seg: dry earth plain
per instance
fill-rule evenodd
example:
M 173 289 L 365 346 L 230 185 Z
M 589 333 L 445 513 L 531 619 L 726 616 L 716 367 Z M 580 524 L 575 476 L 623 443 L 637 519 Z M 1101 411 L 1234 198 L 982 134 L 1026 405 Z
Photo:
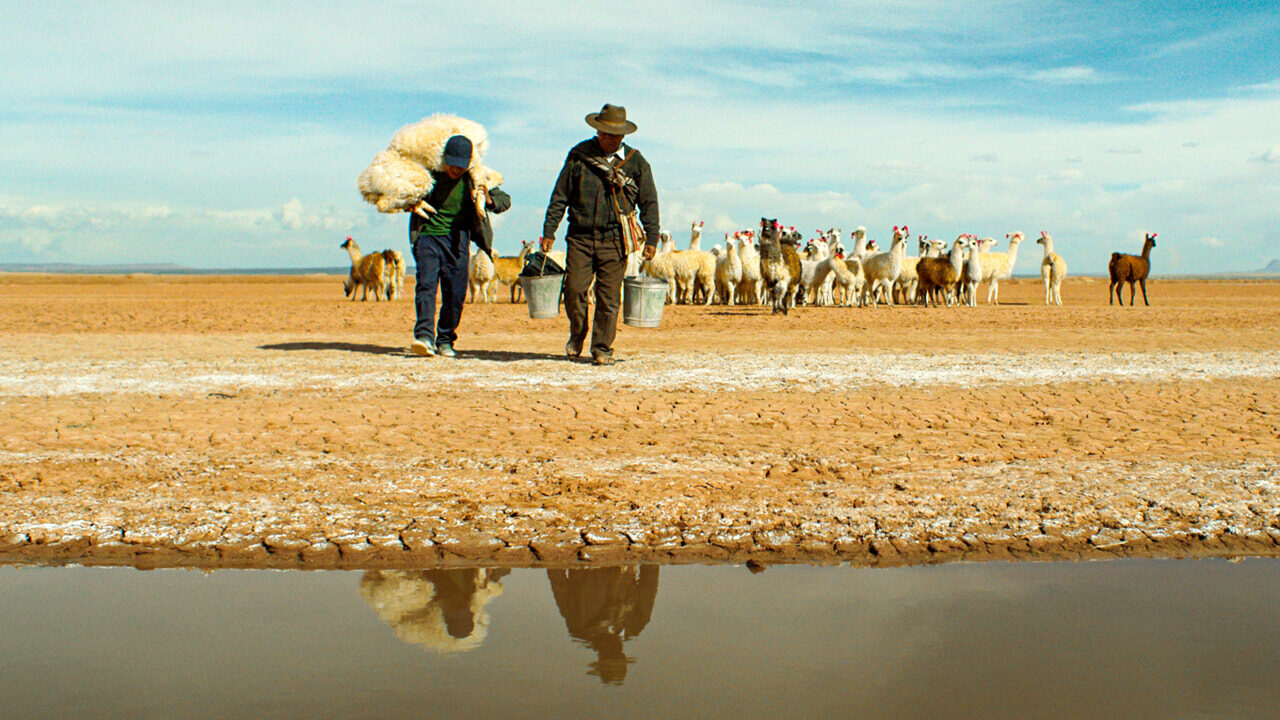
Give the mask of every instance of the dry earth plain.
M 1150 307 L 1109 307 L 1105 281 L 1079 278 L 1063 284 L 1064 307 L 1044 307 L 1039 281 L 1005 283 L 1000 306 L 969 308 L 801 308 L 784 318 L 757 307 L 667 307 L 660 330 L 620 329 L 617 366 L 601 369 L 562 358 L 566 320 L 530 320 L 521 304 L 467 305 L 456 362 L 407 355 L 413 303 L 346 302 L 337 276 L 265 277 L 0 275 L 0 561 L 239 567 L 394 567 L 606 564 L 638 561 L 923 563 L 965 559 L 1280 554 L 1280 283 L 1153 280 Z

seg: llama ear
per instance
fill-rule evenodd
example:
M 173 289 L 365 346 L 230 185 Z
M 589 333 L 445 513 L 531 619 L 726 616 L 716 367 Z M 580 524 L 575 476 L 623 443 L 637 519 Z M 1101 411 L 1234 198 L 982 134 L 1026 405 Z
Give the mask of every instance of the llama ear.
M 1152 239 L 1154 239 L 1157 237 L 1158 233 L 1153 233 L 1151 236 Z

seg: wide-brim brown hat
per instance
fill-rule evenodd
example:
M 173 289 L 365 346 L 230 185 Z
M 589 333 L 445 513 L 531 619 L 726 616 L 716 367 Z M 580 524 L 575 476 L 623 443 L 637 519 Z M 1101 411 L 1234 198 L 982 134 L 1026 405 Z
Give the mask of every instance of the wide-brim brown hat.
M 637 126 L 626 119 L 626 111 L 625 107 L 604 104 L 600 112 L 586 115 L 585 120 L 588 125 L 595 129 L 616 135 L 624 135 L 637 131 Z

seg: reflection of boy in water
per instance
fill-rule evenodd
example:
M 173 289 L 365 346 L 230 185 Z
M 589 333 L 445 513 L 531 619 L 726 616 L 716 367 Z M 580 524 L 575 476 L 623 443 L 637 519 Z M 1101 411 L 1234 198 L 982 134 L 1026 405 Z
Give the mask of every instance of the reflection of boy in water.
M 557 605 L 571 636 L 591 646 L 598 653 L 597 661 L 590 664 L 588 674 L 599 676 L 602 682 L 621 685 L 625 677 L 630 659 L 623 653 L 623 640 L 638 636 L 649 621 L 655 601 L 658 583 L 658 565 L 644 565 L 637 570 L 635 566 L 566 570 L 548 570 L 548 576 Z
M 501 578 L 511 570 L 478 569 L 465 569 L 409 571 L 367 571 L 361 579 L 360 593 L 382 620 L 392 627 L 399 640 L 425 646 L 442 653 L 469 650 L 480 645 L 486 637 L 488 620 L 484 605 L 502 592 Z

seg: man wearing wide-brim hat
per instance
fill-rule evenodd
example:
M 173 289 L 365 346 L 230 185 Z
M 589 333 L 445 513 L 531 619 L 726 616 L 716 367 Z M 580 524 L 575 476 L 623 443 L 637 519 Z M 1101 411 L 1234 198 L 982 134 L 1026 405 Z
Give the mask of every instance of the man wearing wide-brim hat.
M 591 333 L 590 353 L 596 365 L 611 365 L 623 281 L 627 259 L 622 226 L 617 213 L 638 209 L 644 237 L 643 257 L 650 260 L 656 252 L 660 226 L 657 193 L 650 166 L 639 151 L 623 143 L 623 137 L 638 128 L 627 119 L 624 107 L 605 104 L 600 112 L 587 114 L 586 123 L 597 131 L 597 135 L 571 148 L 551 194 L 540 244 L 544 252 L 549 251 L 566 208 L 569 216 L 566 259 L 565 310 L 570 322 L 570 336 L 564 351 L 571 357 L 580 356 L 588 336 L 588 292 L 594 279 L 596 307 Z

